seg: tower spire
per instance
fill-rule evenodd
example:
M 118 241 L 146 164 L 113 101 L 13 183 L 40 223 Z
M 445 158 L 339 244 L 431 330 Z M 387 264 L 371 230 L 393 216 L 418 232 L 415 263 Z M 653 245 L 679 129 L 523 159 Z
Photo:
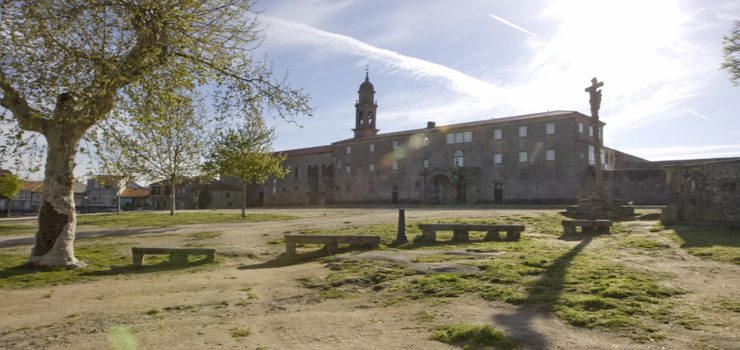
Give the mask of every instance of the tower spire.
M 376 127 L 376 115 L 377 105 L 375 101 L 375 92 L 373 84 L 369 80 L 369 68 L 366 64 L 365 71 L 365 80 L 360 85 L 358 92 L 358 100 L 355 106 L 356 110 L 355 117 L 356 121 L 354 131 L 356 138 L 371 136 L 377 135 L 378 130 Z

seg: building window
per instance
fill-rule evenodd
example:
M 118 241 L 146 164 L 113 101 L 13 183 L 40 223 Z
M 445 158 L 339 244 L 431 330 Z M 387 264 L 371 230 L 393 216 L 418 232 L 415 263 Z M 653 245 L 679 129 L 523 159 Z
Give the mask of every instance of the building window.
M 429 161 L 428 159 L 424 159 L 423 162 L 423 168 L 429 168 Z
M 398 141 L 394 141 L 393 140 L 392 147 L 394 150 L 398 148 L 399 144 L 398 145 Z
M 230 194 L 231 193 L 227 192 L 224 194 L 225 198 L 230 198 Z
M 584 131 L 584 126 L 582 122 L 579 122 L 578 125 L 578 130 L 580 134 L 581 132 L 581 135 Z
M 467 143 L 472 142 L 472 132 L 470 131 L 464 131 L 466 132 L 448 133 L 446 137 L 447 139 L 447 144 Z
M 351 165 L 350 167 L 349 165 L 345 167 L 346 174 L 347 173 L 351 173 Z
M 589 126 L 589 136 L 593 136 L 593 127 L 591 126 Z
M 394 170 L 398 170 L 398 163 L 397 161 L 393 161 L 392 164 L 392 169 Z
M 299 169 L 296 165 L 294 173 L 294 178 L 297 179 L 299 178 Z
M 494 164 L 502 164 L 503 162 L 503 158 L 501 153 L 497 153 L 495 154 L 494 155 Z
M 345 187 L 345 192 L 350 192 L 351 188 L 351 184 L 349 183 L 347 183 Z
M 549 149 L 547 150 L 546 151 L 546 160 L 550 161 L 554 161 L 555 159 L 555 149 Z
M 519 129 L 519 137 L 526 137 L 527 135 L 527 126 L 520 126 Z
M 464 166 L 464 156 L 463 151 L 459 150 L 454 153 L 453 164 L 453 166 L 457 167 L 461 167 Z
M 373 172 L 375 170 L 375 166 L 374 163 L 370 163 L 368 167 L 369 169 L 369 171 Z
M 519 162 L 522 163 L 526 163 L 528 160 L 528 155 L 526 151 L 524 152 L 519 152 Z
M 546 134 L 555 134 L 555 124 L 553 123 L 547 123 L 546 126 Z
M 494 139 L 498 140 L 502 139 L 502 130 L 500 129 L 494 129 Z
M 425 134 L 423 144 L 425 146 L 429 146 L 430 142 L 429 136 Z
M 369 152 L 374 152 L 375 150 L 375 145 L 373 144 L 369 144 Z
M 347 154 L 351 154 L 351 146 L 347 146 L 346 148 L 346 152 Z
M 588 164 L 591 165 L 595 164 L 595 160 L 594 147 L 593 145 L 589 145 L 588 148 Z

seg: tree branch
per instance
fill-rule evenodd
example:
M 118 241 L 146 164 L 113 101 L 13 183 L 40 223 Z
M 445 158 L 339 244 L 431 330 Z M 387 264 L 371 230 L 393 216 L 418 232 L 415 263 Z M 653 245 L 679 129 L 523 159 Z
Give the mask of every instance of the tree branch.
M 1 69 L 0 72 L 0 89 L 3 93 L 2 99 L 0 99 L 0 106 L 1 106 L 11 111 L 16 118 L 20 127 L 25 130 L 29 131 L 33 131 L 41 133 L 43 128 L 43 120 L 40 112 L 30 107 L 26 100 L 11 84 Z

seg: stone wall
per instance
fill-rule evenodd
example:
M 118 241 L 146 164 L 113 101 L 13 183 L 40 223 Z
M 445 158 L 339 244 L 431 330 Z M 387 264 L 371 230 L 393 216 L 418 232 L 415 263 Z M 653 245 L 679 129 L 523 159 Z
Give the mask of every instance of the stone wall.
M 702 222 L 717 223 L 740 227 L 740 160 L 731 160 L 687 165 L 674 165 L 665 167 L 667 188 L 667 207 L 663 210 L 662 219 L 666 224 L 681 222 L 697 223 Z
M 662 169 L 625 169 L 623 170 L 617 170 L 605 171 L 604 176 L 605 180 L 611 191 L 611 195 L 612 199 L 618 199 L 624 204 L 631 202 L 636 205 L 657 204 L 666 204 L 666 185 L 665 174 Z

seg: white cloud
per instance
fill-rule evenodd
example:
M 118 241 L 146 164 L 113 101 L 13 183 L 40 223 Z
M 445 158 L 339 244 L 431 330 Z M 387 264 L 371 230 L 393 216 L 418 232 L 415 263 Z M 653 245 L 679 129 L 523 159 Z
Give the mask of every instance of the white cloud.
M 261 16 L 262 21 L 268 24 L 271 38 L 276 37 L 280 40 L 289 40 L 303 44 L 332 50 L 336 52 L 363 57 L 382 64 L 392 69 L 406 72 L 415 78 L 434 78 L 441 79 L 447 83 L 450 89 L 482 100 L 492 100 L 495 96 L 504 96 L 504 91 L 499 87 L 448 67 L 421 59 L 404 55 L 394 51 L 381 48 L 371 45 L 346 35 L 325 31 L 309 26 L 275 17 Z
M 679 159 L 721 158 L 726 157 L 740 157 L 740 144 L 732 145 L 691 146 L 669 146 L 647 147 L 623 147 L 618 149 L 627 153 L 636 155 L 652 161 Z

